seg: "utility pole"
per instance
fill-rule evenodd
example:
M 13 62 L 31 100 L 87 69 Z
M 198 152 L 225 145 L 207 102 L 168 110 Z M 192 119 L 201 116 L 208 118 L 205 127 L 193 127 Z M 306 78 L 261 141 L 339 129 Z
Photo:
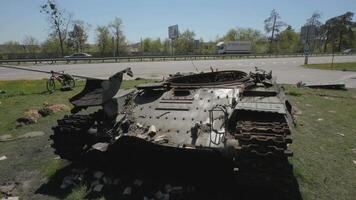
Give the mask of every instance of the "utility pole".
M 304 65 L 307 65 L 308 64 L 309 48 L 309 31 L 310 25 L 307 25 L 307 27 L 306 31 L 307 29 L 306 33 L 307 31 L 306 35 L 306 39 L 304 47 L 304 54 L 305 56 Z
M 113 51 L 113 57 L 115 57 L 115 41 L 114 37 L 112 37 Z
M 332 45 L 332 55 L 331 68 L 333 68 L 334 62 L 334 44 L 335 42 L 333 38 Z

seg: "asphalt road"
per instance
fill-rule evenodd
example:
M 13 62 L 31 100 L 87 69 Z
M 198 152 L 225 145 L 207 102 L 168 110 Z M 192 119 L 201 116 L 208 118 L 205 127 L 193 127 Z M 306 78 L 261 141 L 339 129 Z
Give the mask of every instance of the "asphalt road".
M 356 72 L 348 72 L 329 70 L 307 69 L 299 66 L 305 62 L 303 57 L 296 58 L 275 58 L 253 59 L 221 60 L 182 61 L 154 62 L 111 63 L 79 64 L 65 64 L 61 65 L 51 64 L 44 64 L 30 67 L 34 69 L 60 71 L 64 70 L 67 73 L 95 77 L 107 77 L 116 72 L 127 67 L 131 67 L 134 74 L 134 78 L 139 77 L 144 78 L 159 79 L 164 76 L 178 72 L 196 72 L 196 68 L 200 71 L 210 71 L 210 67 L 220 70 L 233 69 L 247 71 L 254 70 L 254 66 L 267 70 L 272 70 L 274 75 L 276 75 L 278 83 L 285 83 L 294 84 L 300 81 L 308 83 L 322 83 L 337 82 L 344 81 L 348 87 L 356 88 Z M 11 69 L 0 68 L 0 80 L 29 79 L 39 79 L 49 77 L 45 74 Z M 331 57 L 310 57 L 308 63 L 324 63 L 331 62 Z M 356 56 L 336 56 L 333 62 L 345 62 L 356 61 Z

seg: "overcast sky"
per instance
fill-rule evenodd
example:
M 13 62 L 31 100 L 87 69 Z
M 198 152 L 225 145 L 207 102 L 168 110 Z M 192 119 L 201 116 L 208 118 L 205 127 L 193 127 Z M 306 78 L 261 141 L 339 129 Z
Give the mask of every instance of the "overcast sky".
M 120 17 L 123 21 L 124 25 L 124 33 L 130 42 L 138 42 L 141 37 L 164 38 L 168 37 L 168 26 L 178 24 L 180 32 L 186 29 L 193 30 L 196 34 L 197 39 L 202 37 L 205 40 L 213 40 L 217 35 L 222 36 L 228 29 L 236 27 L 249 27 L 258 29 L 263 31 L 263 22 L 268 16 L 273 7 L 279 12 L 282 19 L 298 31 L 305 22 L 308 17 L 315 11 L 322 13 L 322 21 L 334 16 L 342 14 L 348 11 L 356 13 L 356 0 L 260 0 L 147 0 L 132 0 L 128 1 L 116 0 L 56 0 L 60 7 L 74 14 L 74 19 L 79 19 L 91 24 L 91 28 L 89 32 L 89 42 L 95 42 L 95 28 L 99 25 L 106 25 L 116 16 Z M 40 11 L 40 6 L 46 0 L 0 0 L 0 44 L 11 40 L 22 41 L 25 36 L 33 36 L 40 41 L 44 41 L 50 31 L 45 17 Z

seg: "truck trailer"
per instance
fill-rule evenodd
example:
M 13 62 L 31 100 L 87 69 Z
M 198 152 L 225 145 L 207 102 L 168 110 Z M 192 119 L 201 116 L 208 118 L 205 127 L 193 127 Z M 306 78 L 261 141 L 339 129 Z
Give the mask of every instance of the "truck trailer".
M 252 51 L 252 46 L 250 41 L 225 41 L 217 43 L 216 48 L 216 53 L 219 54 L 250 54 Z

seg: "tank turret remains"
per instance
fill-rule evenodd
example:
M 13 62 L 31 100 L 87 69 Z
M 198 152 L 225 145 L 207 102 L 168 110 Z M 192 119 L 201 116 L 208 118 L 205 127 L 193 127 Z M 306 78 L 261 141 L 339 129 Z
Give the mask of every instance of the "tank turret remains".
M 293 155 L 288 148 L 288 144 L 292 143 L 290 126 L 294 123 L 291 114 L 292 107 L 286 98 L 281 87 L 277 83 L 272 73 L 257 69 L 253 72 L 248 73 L 236 70 L 189 74 L 175 74 L 160 82 L 138 85 L 135 89 L 127 90 L 120 89 L 124 74 L 132 76 L 132 71 L 128 68 L 115 74 L 108 79 L 88 79 L 83 90 L 69 100 L 74 106 L 71 114 L 59 120 L 57 125 L 53 129 L 53 133 L 51 137 L 55 151 L 61 158 L 74 162 L 82 162 L 98 167 L 103 167 L 115 170 L 123 168 L 140 171 L 143 167 L 146 170 L 153 170 L 158 166 L 151 166 L 152 163 L 160 163 L 161 169 L 171 170 L 173 165 L 176 175 L 181 171 L 198 171 L 210 174 L 221 173 L 227 169 L 245 180 L 262 179 L 268 179 L 275 177 L 283 177 L 285 172 L 289 170 L 288 157 Z M 213 166 L 217 171 L 213 172 L 207 169 Z

